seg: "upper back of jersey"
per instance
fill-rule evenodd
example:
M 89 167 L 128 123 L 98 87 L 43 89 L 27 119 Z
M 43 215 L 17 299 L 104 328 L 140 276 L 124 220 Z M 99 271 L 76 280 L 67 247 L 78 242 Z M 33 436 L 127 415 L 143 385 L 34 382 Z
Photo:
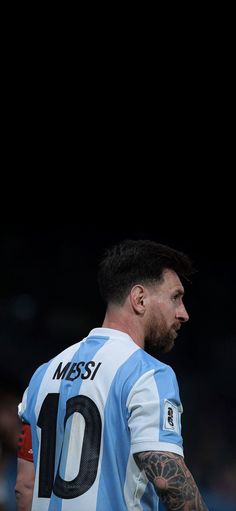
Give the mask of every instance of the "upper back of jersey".
M 24 421 L 31 423 L 34 459 L 36 471 L 32 511 L 97 511 L 158 510 L 158 499 L 151 484 L 147 479 L 144 473 L 139 471 L 133 457 L 133 453 L 148 450 L 164 450 L 183 455 L 180 419 L 181 406 L 176 378 L 172 369 L 149 355 L 137 346 L 127 334 L 112 329 L 98 328 L 91 331 L 87 338 L 67 349 L 36 371 L 24 396 L 20 414 Z

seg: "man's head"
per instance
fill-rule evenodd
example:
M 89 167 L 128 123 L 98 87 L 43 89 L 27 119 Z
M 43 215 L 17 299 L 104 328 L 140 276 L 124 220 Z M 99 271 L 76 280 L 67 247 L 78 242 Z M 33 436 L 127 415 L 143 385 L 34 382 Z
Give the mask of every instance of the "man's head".
M 128 300 L 133 313 L 142 321 L 144 339 L 148 344 L 157 346 L 161 351 L 169 351 L 173 344 L 181 323 L 188 320 L 188 315 L 182 301 L 184 290 L 180 279 L 187 278 L 193 271 L 192 263 L 187 255 L 169 247 L 149 240 L 126 240 L 107 251 L 100 265 L 98 279 L 101 295 L 109 306 L 123 307 Z

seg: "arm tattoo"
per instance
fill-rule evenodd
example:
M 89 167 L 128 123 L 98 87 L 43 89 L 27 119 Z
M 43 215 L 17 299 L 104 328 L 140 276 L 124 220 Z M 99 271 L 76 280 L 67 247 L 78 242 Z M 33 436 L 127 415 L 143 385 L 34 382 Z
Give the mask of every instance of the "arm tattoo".
M 165 504 L 168 511 L 208 511 L 206 506 L 203 501 L 192 475 L 186 466 L 182 457 L 173 453 L 156 451 L 148 452 L 149 451 L 134 454 L 134 458 L 140 470 L 144 470 L 148 479 L 153 483 L 155 490 L 163 504 Z

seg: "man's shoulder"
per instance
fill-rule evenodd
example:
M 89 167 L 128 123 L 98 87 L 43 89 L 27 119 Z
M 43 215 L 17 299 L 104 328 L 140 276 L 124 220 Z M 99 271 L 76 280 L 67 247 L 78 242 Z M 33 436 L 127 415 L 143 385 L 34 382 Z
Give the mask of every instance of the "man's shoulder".
M 130 383 L 134 384 L 141 379 L 157 378 L 159 381 L 163 379 L 170 382 L 176 380 L 175 374 L 172 368 L 168 365 L 162 362 L 146 352 L 141 348 L 140 348 L 130 355 L 120 369 L 120 373 L 129 386 Z
M 173 371 L 173 369 L 167 364 L 161 361 L 157 358 L 142 349 L 141 349 L 136 353 L 136 357 L 138 358 L 151 369 L 157 370 L 168 371 Z
M 58 361 L 69 360 L 71 359 L 73 355 L 79 348 L 80 342 L 79 342 L 72 344 L 63 350 L 47 361 L 38 366 L 38 367 L 33 374 L 31 380 L 30 384 L 31 383 L 43 377 L 43 376 L 49 368 L 51 366 L 57 365 Z

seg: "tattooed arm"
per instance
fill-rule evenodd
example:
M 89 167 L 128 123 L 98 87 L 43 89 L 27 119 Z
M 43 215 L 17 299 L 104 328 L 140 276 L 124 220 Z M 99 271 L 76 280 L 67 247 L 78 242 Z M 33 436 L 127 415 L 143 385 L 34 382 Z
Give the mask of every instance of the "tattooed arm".
M 173 453 L 156 451 L 148 451 L 134 454 L 134 458 L 140 470 L 144 470 L 148 479 L 153 483 L 155 490 L 163 504 L 165 504 L 168 511 L 208 511 L 206 506 L 203 501 L 195 482 L 190 472 L 186 466 L 183 458 L 179 455 Z

